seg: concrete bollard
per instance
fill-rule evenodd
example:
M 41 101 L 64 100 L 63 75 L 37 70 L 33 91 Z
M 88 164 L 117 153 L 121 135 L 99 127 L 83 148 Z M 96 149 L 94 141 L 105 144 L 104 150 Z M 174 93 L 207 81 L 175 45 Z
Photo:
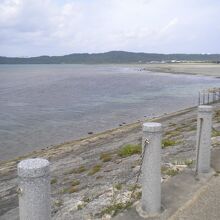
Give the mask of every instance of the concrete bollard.
M 47 160 L 39 158 L 34 159 L 29 159 L 21 161 L 18 165 L 18 175 L 19 181 L 18 185 L 19 201 L 19 212 L 20 220 L 50 220 L 51 218 L 50 192 L 50 186 L 49 167 L 49 163 Z
M 161 211 L 161 143 L 162 131 L 162 127 L 160 123 L 143 123 L 143 132 L 142 151 L 144 148 L 144 143 L 146 139 L 149 141 L 144 152 L 145 153 L 143 162 L 142 167 L 142 194 L 141 203 L 137 208 L 138 213 L 143 217 L 146 216 L 151 216 L 159 214 Z
M 212 106 L 199 106 L 198 109 L 197 129 L 197 145 L 196 143 L 197 149 L 197 159 L 196 170 L 197 174 L 202 173 L 208 173 L 210 169 L 210 165 L 211 145 L 211 141 L 212 121 Z

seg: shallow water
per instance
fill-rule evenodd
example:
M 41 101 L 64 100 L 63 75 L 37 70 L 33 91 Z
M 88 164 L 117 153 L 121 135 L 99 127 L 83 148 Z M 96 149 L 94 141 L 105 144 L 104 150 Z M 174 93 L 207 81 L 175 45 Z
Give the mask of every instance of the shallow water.
M 145 117 L 143 116 L 151 117 L 164 113 L 172 112 L 183 108 L 192 106 L 197 104 L 198 97 L 198 91 L 204 88 L 216 87 L 220 87 L 220 80 L 215 78 L 184 75 L 178 75 L 158 73 L 152 73 L 144 71 L 138 71 L 135 67 L 123 65 L 14 65 L 0 65 L 0 160 L 4 160 L 55 144 L 76 139 L 83 136 L 87 136 L 89 132 L 97 132 L 116 127 L 123 122 L 129 123 Z

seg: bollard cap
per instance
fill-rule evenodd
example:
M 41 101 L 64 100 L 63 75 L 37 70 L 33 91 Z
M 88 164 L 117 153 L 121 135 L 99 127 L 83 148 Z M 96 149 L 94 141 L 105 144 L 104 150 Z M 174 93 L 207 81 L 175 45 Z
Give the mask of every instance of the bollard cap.
M 213 107 L 209 105 L 201 105 L 198 107 L 198 111 L 201 112 L 212 112 Z
M 17 167 L 18 171 L 18 175 L 19 177 L 30 178 L 35 178 L 45 176 L 49 174 L 49 161 L 45 159 L 39 158 L 35 158 L 37 159 L 27 159 L 20 162 Z
M 143 131 L 155 133 L 153 132 L 161 132 L 162 130 L 162 125 L 160 123 L 150 122 L 146 122 L 148 123 L 144 123 L 143 126 Z

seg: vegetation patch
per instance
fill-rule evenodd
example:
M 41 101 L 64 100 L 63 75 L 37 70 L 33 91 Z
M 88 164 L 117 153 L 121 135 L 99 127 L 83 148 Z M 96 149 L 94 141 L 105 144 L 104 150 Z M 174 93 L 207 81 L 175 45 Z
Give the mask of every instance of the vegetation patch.
M 162 166 L 161 169 L 161 173 L 169 176 L 174 176 L 178 174 L 179 172 L 179 170 L 168 167 Z
M 180 141 L 177 141 L 169 139 L 166 139 L 162 140 L 162 147 L 163 149 L 169 147 L 174 146 L 180 143 Z
M 218 175 L 220 174 L 216 172 L 214 175 L 216 177 L 220 176 Z
M 100 160 L 102 160 L 104 162 L 108 162 L 112 160 L 112 155 L 109 153 L 102 153 L 100 156 Z
M 83 202 L 88 203 L 91 201 L 89 197 L 83 197 L 82 201 L 83 199 Z
M 212 137 L 215 137 L 220 136 L 220 131 L 217 130 L 213 128 L 212 131 Z
M 54 203 L 55 206 L 60 207 L 63 205 L 63 200 L 55 200 Z
M 72 186 L 76 186 L 80 184 L 80 181 L 78 180 L 73 180 L 71 184 Z
M 98 180 L 103 179 L 103 176 L 99 175 L 100 176 L 96 176 L 97 181 Z
M 79 167 L 66 172 L 64 173 L 68 175 L 69 174 L 78 174 L 82 173 L 86 171 L 86 168 L 83 166 L 81 166 Z
M 84 206 L 83 204 L 79 204 L 78 206 L 77 204 L 77 210 L 81 210 L 85 207 Z
M 114 185 L 114 187 L 115 189 L 120 190 L 122 189 L 122 184 L 120 183 L 118 183 Z
M 79 190 L 76 186 L 72 186 L 68 188 L 64 188 L 61 192 L 61 193 L 65 193 L 63 194 L 67 193 L 71 194 L 79 191 Z
M 101 170 L 101 165 L 96 165 L 89 171 L 88 175 L 93 175 Z
M 136 192 L 134 195 L 134 199 L 138 199 L 137 200 L 141 199 L 142 194 L 141 190 L 140 192 Z
M 142 145 L 135 145 L 130 144 L 123 146 L 120 150 L 119 148 L 118 154 L 119 156 L 124 158 L 127 157 L 128 157 L 135 154 L 141 154 L 142 149 L 141 146 Z
M 115 216 L 120 212 L 131 207 L 132 203 L 130 202 L 126 202 L 128 203 L 115 203 L 108 206 L 101 212 L 101 216 L 102 216 L 106 214 L 108 214 L 112 216 Z
M 73 186 L 69 188 L 67 192 L 70 194 L 77 192 L 78 192 L 78 188 L 74 186 Z
M 54 178 L 50 180 L 52 181 L 49 183 L 53 184 L 56 184 L 57 182 L 57 180 L 58 179 Z
M 188 131 L 195 131 L 197 127 L 195 124 L 194 126 L 190 126 L 188 129 Z
M 188 159 L 184 161 L 184 164 L 188 166 L 188 167 L 192 167 L 192 166 L 194 162 L 192 159 Z
M 180 131 L 176 130 L 170 130 L 172 131 L 168 131 L 164 134 L 167 136 L 173 137 L 178 136 L 181 134 Z
M 220 111 L 216 111 L 216 112 L 214 117 L 218 119 L 219 119 L 220 115 Z
M 133 185 L 129 185 L 128 188 L 129 191 L 135 191 L 136 189 L 140 189 L 142 187 L 140 185 L 132 184 Z

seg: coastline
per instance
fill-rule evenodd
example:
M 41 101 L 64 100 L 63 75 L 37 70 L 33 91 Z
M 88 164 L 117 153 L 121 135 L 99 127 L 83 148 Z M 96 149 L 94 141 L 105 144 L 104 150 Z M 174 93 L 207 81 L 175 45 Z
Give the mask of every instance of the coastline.
M 108 196 L 112 190 L 114 184 L 119 183 L 123 185 L 124 193 L 130 194 L 130 189 L 135 180 L 136 175 L 139 167 L 139 155 L 134 155 L 128 158 L 120 158 L 117 154 L 118 149 L 127 144 L 140 144 L 142 133 L 141 128 L 144 121 L 153 121 L 162 123 L 164 127 L 164 138 L 172 138 L 176 141 L 177 145 L 173 147 L 162 150 L 162 165 L 172 164 L 176 161 L 194 160 L 195 155 L 194 153 L 196 125 L 197 107 L 195 106 L 166 114 L 150 119 L 132 123 L 91 135 L 71 142 L 67 142 L 37 151 L 33 151 L 32 153 L 6 161 L 0 161 L 0 209 L 0 219 L 15 219 L 18 214 L 18 204 L 16 190 L 16 166 L 18 162 L 24 159 L 29 158 L 41 157 L 49 160 L 51 164 L 51 176 L 52 180 L 56 180 L 56 183 L 52 185 L 52 201 L 53 219 L 63 219 L 64 216 L 69 215 L 68 218 L 81 219 L 82 212 L 75 207 L 73 209 L 72 204 L 79 204 L 84 196 L 91 197 L 91 202 L 86 203 L 86 213 L 92 210 L 94 216 L 99 215 L 108 205 L 112 195 Z M 79 180 L 80 184 L 74 194 L 68 192 L 68 188 L 75 179 Z M 97 164 L 102 166 L 100 171 L 92 177 L 88 175 L 89 169 Z M 113 155 L 112 160 L 106 163 L 100 161 L 100 154 L 105 153 Z M 82 173 L 73 173 L 72 170 L 83 165 L 86 170 Z M 149 65 L 144 65 L 147 71 L 164 72 L 162 68 L 157 66 L 158 71 L 150 69 Z M 201 75 L 202 74 L 175 72 L 174 70 L 173 74 L 178 74 Z M 164 182 L 170 179 L 169 175 L 163 174 Z M 220 104 L 215 104 L 215 110 L 220 112 Z M 123 199 L 124 194 L 118 196 Z M 218 123 L 217 118 L 215 118 L 215 123 Z M 57 203 L 62 204 L 57 207 Z M 207 77 L 212 75 L 203 75 Z M 100 219 L 95 217 L 94 219 Z
M 120 158 L 117 153 L 119 149 L 127 144 L 140 144 L 142 133 L 142 121 L 126 125 L 97 134 L 78 140 L 61 144 L 47 149 L 32 153 L 9 161 L 0 162 L 0 208 L 0 219 L 15 219 L 18 214 L 18 204 L 16 190 L 16 169 L 17 163 L 23 159 L 31 157 L 31 158 L 40 157 L 48 159 L 51 164 L 51 179 L 57 181 L 52 186 L 52 201 L 53 219 L 63 219 L 73 209 L 72 204 L 78 204 L 85 195 L 96 199 L 91 199 L 88 209 L 85 214 L 90 210 L 95 216 L 101 213 L 104 208 L 108 205 L 112 197 L 107 195 L 112 191 L 112 185 L 119 183 L 123 185 L 124 193 L 130 193 L 131 187 L 135 180 L 139 168 L 139 155 L 134 155 L 130 157 Z M 191 135 L 195 133 L 196 113 L 196 106 L 161 116 L 150 120 L 162 123 L 164 127 L 164 133 L 168 138 L 171 133 L 169 130 L 178 130 L 182 129 L 188 135 L 191 143 Z M 181 142 L 174 148 L 168 148 L 163 150 L 163 165 L 170 161 L 175 160 L 176 155 L 180 156 L 182 161 L 186 160 L 185 154 L 181 156 L 181 149 L 183 143 L 185 147 L 185 142 Z M 73 194 L 69 193 L 67 189 L 71 186 L 71 182 L 76 179 L 81 183 L 77 188 L 77 192 Z M 112 160 L 108 162 L 101 162 L 100 155 L 104 153 L 112 155 Z M 97 165 L 101 165 L 101 170 L 96 174 L 91 176 L 88 174 L 91 168 Z M 189 158 L 194 157 L 194 146 L 190 145 L 187 149 L 187 154 Z M 81 219 L 81 213 L 76 210 L 70 218 Z M 74 173 L 73 170 L 83 166 L 86 170 L 81 173 Z M 58 200 L 63 205 L 56 206 Z M 182 138 L 182 135 L 178 136 L 173 138 Z M 168 178 L 167 175 L 163 175 L 164 179 Z M 98 202 L 99 206 L 97 204 L 97 199 L 101 200 Z M 220 104 L 217 108 L 220 109 Z M 90 186 L 88 191 L 88 185 Z M 94 219 L 100 219 L 95 217 Z
M 209 63 L 158 63 L 156 64 L 142 64 L 144 70 L 149 71 L 163 73 L 181 74 L 190 75 L 205 76 L 219 78 L 220 76 L 220 66 L 219 64 Z
M 52 219 L 82 219 L 82 215 L 87 219 L 102 219 L 105 210 L 111 207 L 112 197 L 114 197 L 113 188 L 116 184 L 120 184 L 122 189 L 116 191 L 118 200 L 126 202 L 130 194 L 136 179 L 140 164 L 140 155 L 136 154 L 126 157 L 120 157 L 118 154 L 120 148 L 128 144 L 136 145 L 141 143 L 143 121 L 126 125 L 97 134 L 78 140 L 61 144 L 53 147 L 26 155 L 9 161 L 0 162 L 0 220 L 10 219 L 17 220 L 18 212 L 18 200 L 16 192 L 17 175 L 16 166 L 19 161 L 28 157 L 41 157 L 50 160 L 52 196 Z M 162 165 L 163 169 L 162 176 L 164 182 L 168 181 L 172 181 L 172 171 L 176 175 L 183 169 L 191 169 L 195 160 L 195 150 L 197 107 L 193 107 L 160 116 L 150 120 L 162 123 L 163 127 L 163 138 L 166 140 L 172 140 L 175 144 L 170 147 L 162 148 Z M 220 103 L 215 103 L 214 109 L 216 113 L 214 117 L 214 127 L 220 129 L 219 119 L 220 111 Z M 101 154 L 110 155 L 110 161 L 102 161 Z M 90 172 L 96 166 L 100 166 L 100 170 L 91 175 Z M 73 188 L 72 183 L 77 180 L 79 184 Z M 84 207 L 82 210 L 77 208 L 80 203 Z M 138 200 L 139 191 L 137 190 L 135 200 Z M 82 171 L 76 172 L 81 167 Z M 177 174 L 174 170 L 178 169 Z M 190 164 L 189 168 L 186 164 Z
M 12 159 L 0 161 L 0 173 L 2 168 L 1 167 L 7 164 L 10 164 L 15 163 L 24 159 L 32 157 L 41 157 L 49 159 L 53 159 L 58 157 L 62 157 L 62 154 L 64 154 L 68 153 L 73 150 L 74 146 L 78 147 L 78 145 L 84 145 L 90 143 L 91 143 L 104 139 L 114 137 L 115 135 L 119 135 L 124 133 L 131 132 L 136 129 L 141 129 L 142 124 L 145 122 L 160 122 L 176 116 L 184 114 L 193 110 L 196 109 L 196 105 L 191 107 L 187 108 L 177 111 L 169 113 L 165 113 L 161 115 L 148 119 L 123 125 L 122 127 L 118 127 L 111 129 L 106 130 L 102 132 L 97 133 L 71 141 L 65 142 L 42 149 L 34 151 L 25 155 L 19 156 Z

